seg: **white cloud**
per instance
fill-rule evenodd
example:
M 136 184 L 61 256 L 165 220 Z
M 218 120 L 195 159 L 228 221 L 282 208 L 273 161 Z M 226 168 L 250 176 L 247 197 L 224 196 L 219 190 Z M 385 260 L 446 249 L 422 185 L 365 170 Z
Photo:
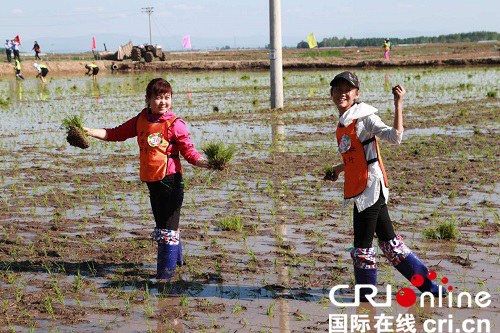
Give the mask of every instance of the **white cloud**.
M 19 15 L 24 14 L 24 10 L 16 8 L 17 9 L 13 9 L 12 12 L 14 15 Z
M 400 9 L 405 10 L 413 10 L 417 8 L 418 7 L 414 4 L 404 3 L 400 3 L 396 6 Z
M 163 11 L 154 12 L 155 17 L 156 16 L 163 17 L 172 16 L 172 13 L 170 11 L 162 10 Z
M 286 13 L 302 13 L 305 11 L 301 8 L 299 7 L 296 7 L 288 9 L 287 8 Z
M 82 13 L 89 13 L 100 12 L 104 12 L 106 8 L 102 7 L 95 7 L 91 6 L 89 7 L 83 6 L 85 7 L 76 7 L 72 10 L 73 12 Z
M 203 6 L 199 5 L 189 5 L 177 4 L 179 5 L 174 5 L 173 8 L 175 9 L 189 11 L 198 11 L 203 10 Z

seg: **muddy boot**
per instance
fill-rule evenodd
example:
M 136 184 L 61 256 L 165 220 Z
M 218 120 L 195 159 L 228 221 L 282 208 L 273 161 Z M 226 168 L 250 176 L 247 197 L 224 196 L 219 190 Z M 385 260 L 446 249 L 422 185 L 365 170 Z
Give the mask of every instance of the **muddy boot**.
M 182 244 L 180 239 L 179 239 L 177 261 L 177 266 L 181 267 L 182 266 L 184 265 L 183 259 L 182 248 Z
M 356 284 L 367 284 L 371 285 L 376 286 L 377 272 L 374 248 L 352 248 L 351 251 L 351 256 L 353 260 L 354 268 L 354 272 L 355 280 Z M 368 301 L 365 296 L 367 294 L 371 294 L 373 290 L 366 288 L 360 288 L 360 302 L 366 302 Z
M 412 252 L 400 263 L 394 267 L 410 281 L 412 281 L 412 277 L 417 274 L 423 277 L 423 284 L 417 288 L 422 292 L 431 292 L 435 297 L 439 297 L 439 289 L 442 288 L 433 282 L 428 278 L 427 274 L 429 270 L 425 264 Z M 443 297 L 447 295 L 447 293 L 443 287 L 442 292 Z
M 379 246 L 384 254 L 398 271 L 411 282 L 414 275 L 418 274 L 423 277 L 423 285 L 416 287 L 422 292 L 430 292 L 435 296 L 439 296 L 439 286 L 434 283 L 428 278 L 427 274 L 429 270 L 426 266 L 404 243 L 401 236 L 399 235 L 393 239 L 388 241 L 380 241 Z M 446 296 L 446 292 L 443 288 L 442 296 Z
M 377 276 L 377 269 L 362 269 L 355 267 L 354 268 L 354 273 L 356 284 L 366 284 L 376 286 Z M 360 291 L 360 301 L 363 302 L 368 302 L 367 298 L 364 296 L 367 294 L 371 294 L 372 290 L 368 288 L 361 288 Z
M 169 279 L 173 277 L 176 269 L 178 257 L 178 253 L 179 245 L 170 245 L 164 242 L 159 241 L 158 245 L 157 264 L 157 272 L 156 279 Z
M 177 266 L 179 262 L 182 263 L 182 250 L 180 240 L 180 235 L 179 230 L 172 230 L 157 228 L 156 227 L 151 235 L 152 239 L 158 243 L 157 262 L 157 272 L 156 279 L 169 279 L 173 277 Z

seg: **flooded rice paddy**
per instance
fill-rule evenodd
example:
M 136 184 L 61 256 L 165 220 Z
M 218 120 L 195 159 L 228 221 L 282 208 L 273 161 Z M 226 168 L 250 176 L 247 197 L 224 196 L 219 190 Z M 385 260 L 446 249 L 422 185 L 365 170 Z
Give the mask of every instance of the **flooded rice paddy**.
M 473 302 L 472 307 L 436 307 L 415 305 L 406 309 L 395 302 L 395 291 L 412 285 L 379 256 L 379 294 L 392 284 L 392 307 L 377 308 L 364 304 L 358 308 L 334 306 L 328 298 L 331 287 L 354 282 L 349 249 L 352 245 L 351 208 L 341 211 L 342 183 L 323 182 L 323 164 L 340 162 L 335 139 L 336 113 L 328 97 L 329 83 L 336 71 L 285 71 L 285 109 L 269 111 L 269 73 L 263 72 L 157 73 L 100 77 L 96 86 L 86 77 L 49 77 L 46 87 L 33 78 L 22 82 L 9 79 L 0 80 L 0 173 L 0 332 L 328 332 L 329 314 L 368 315 L 372 332 L 377 332 L 375 316 L 413 314 L 417 331 L 422 333 L 425 320 L 453 319 L 454 330 L 468 319 L 488 319 L 490 333 L 499 331 L 500 258 L 499 178 L 500 100 L 495 97 L 500 83 L 500 70 L 491 68 L 356 70 L 361 80 L 361 100 L 378 107 L 381 118 L 391 125 L 394 112 L 390 87 L 402 83 L 406 89 L 404 117 L 406 132 L 401 146 L 381 145 L 391 185 L 390 212 L 398 233 L 404 236 L 406 243 L 442 278 L 447 276 L 455 294 L 466 291 L 474 295 L 484 290 L 491 294 L 491 304 L 483 309 Z M 82 150 L 68 145 L 60 123 L 67 114 L 83 116 L 86 127 L 113 127 L 136 115 L 144 106 L 145 87 L 152 78 L 161 76 L 171 81 L 174 91 L 172 110 L 187 122 L 193 143 L 200 150 L 203 144 L 216 139 L 238 145 L 237 157 L 230 168 L 222 172 L 195 169 L 183 161 L 186 188 L 181 225 L 185 262 L 172 285 L 155 281 L 156 247 L 148 237 L 154 227 L 147 189 L 138 179 L 138 151 L 135 139 L 113 144 L 92 140 L 90 149 Z M 223 231 L 221 219 L 241 217 L 242 231 Z M 347 291 L 336 298 L 351 302 L 353 295 Z M 442 225 L 447 225 L 449 238 L 442 236 Z

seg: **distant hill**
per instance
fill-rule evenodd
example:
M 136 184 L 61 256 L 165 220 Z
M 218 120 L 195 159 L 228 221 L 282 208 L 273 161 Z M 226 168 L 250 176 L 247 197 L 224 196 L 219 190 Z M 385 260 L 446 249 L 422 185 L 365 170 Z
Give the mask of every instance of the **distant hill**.
M 500 40 L 500 34 L 496 32 L 478 31 L 480 32 L 474 32 L 442 35 L 435 37 L 425 37 L 425 36 L 405 38 L 394 38 L 388 35 L 393 45 L 402 44 L 412 44 L 435 43 L 447 43 L 470 42 L 476 42 L 486 40 Z M 366 46 L 382 46 L 385 38 L 358 38 L 354 39 L 352 38 L 346 39 L 348 38 L 329 37 L 331 38 L 324 38 L 321 42 L 317 42 L 319 47 L 342 47 L 357 46 L 361 47 Z M 298 43 L 297 48 L 309 48 L 307 41 L 302 41 Z

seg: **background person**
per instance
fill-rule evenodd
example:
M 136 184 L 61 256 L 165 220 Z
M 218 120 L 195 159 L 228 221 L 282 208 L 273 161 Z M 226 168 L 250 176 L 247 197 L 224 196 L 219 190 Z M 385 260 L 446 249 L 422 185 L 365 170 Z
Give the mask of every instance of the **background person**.
M 196 150 L 191 142 L 185 122 L 170 111 L 172 91 L 171 85 L 164 79 L 156 78 L 149 83 L 146 89 L 146 98 L 147 107 L 137 115 L 114 129 L 96 129 L 83 127 L 84 131 L 90 136 L 106 141 L 122 141 L 136 136 L 140 152 L 140 179 L 147 184 L 150 195 L 150 201 L 156 225 L 151 237 L 158 243 L 157 270 L 156 279 L 168 279 L 173 277 L 177 265 L 182 265 L 182 248 L 179 227 L 180 213 L 184 195 L 184 184 L 179 153 L 191 164 L 203 168 L 209 168 L 209 163 Z
M 21 61 L 20 56 L 19 49 L 20 43 L 14 40 L 11 41 L 13 48 L 14 59 L 19 59 L 17 60 Z
M 86 64 L 85 67 L 87 70 L 86 76 L 87 75 L 91 75 L 93 76 L 93 80 L 96 81 L 97 79 L 97 75 L 99 71 L 99 67 L 96 65 L 92 63 L 88 64 Z
M 44 65 L 35 63 L 34 62 L 33 67 L 38 70 L 38 74 L 37 74 L 36 78 L 40 78 L 43 83 L 46 83 L 46 76 L 48 73 L 48 67 Z
M 14 70 L 16 74 L 16 78 L 21 78 L 23 80 L 25 79 L 21 73 L 21 64 L 19 60 L 17 59 L 15 59 L 14 62 L 15 62 L 14 66 Z
M 411 281 L 413 275 L 418 274 L 423 277 L 423 284 L 417 287 L 421 292 L 428 291 L 435 295 L 439 294 L 439 287 L 427 277 L 428 269 L 410 249 L 403 242 L 401 236 L 396 235 L 388 212 L 387 205 L 389 196 L 388 181 L 379 148 L 377 138 L 397 145 L 402 141 L 403 127 L 403 97 L 407 91 L 400 84 L 391 90 L 394 96 L 395 114 L 393 127 L 389 127 L 375 114 L 378 110 L 370 105 L 356 101 L 360 94 L 359 89 L 360 85 L 358 77 L 350 72 L 343 72 L 334 77 L 330 84 L 331 88 L 330 92 L 332 100 L 339 112 L 339 120 L 336 133 L 339 150 L 344 162 L 334 167 L 334 180 L 338 179 L 338 175 L 343 171 L 345 172 L 343 208 L 348 203 L 354 202 L 353 224 L 354 234 L 354 246 L 350 252 L 354 266 L 354 273 L 356 284 L 368 284 L 376 286 L 377 276 L 377 268 L 375 250 L 372 245 L 375 232 L 379 241 L 379 246 L 385 255 L 398 271 Z M 364 297 L 369 290 L 361 289 L 362 301 Z
M 39 56 L 40 51 L 40 47 L 38 43 L 37 44 L 37 40 L 36 42 L 35 40 L 33 48 L 31 49 L 35 51 L 35 60 L 41 60 L 41 58 Z
M 389 60 L 389 53 L 391 49 L 391 43 L 388 37 L 384 41 L 384 48 L 385 52 L 384 55 L 386 60 Z
M 11 42 L 7 39 L 5 43 L 5 48 L 7 59 L 8 62 L 12 62 L 12 46 Z

